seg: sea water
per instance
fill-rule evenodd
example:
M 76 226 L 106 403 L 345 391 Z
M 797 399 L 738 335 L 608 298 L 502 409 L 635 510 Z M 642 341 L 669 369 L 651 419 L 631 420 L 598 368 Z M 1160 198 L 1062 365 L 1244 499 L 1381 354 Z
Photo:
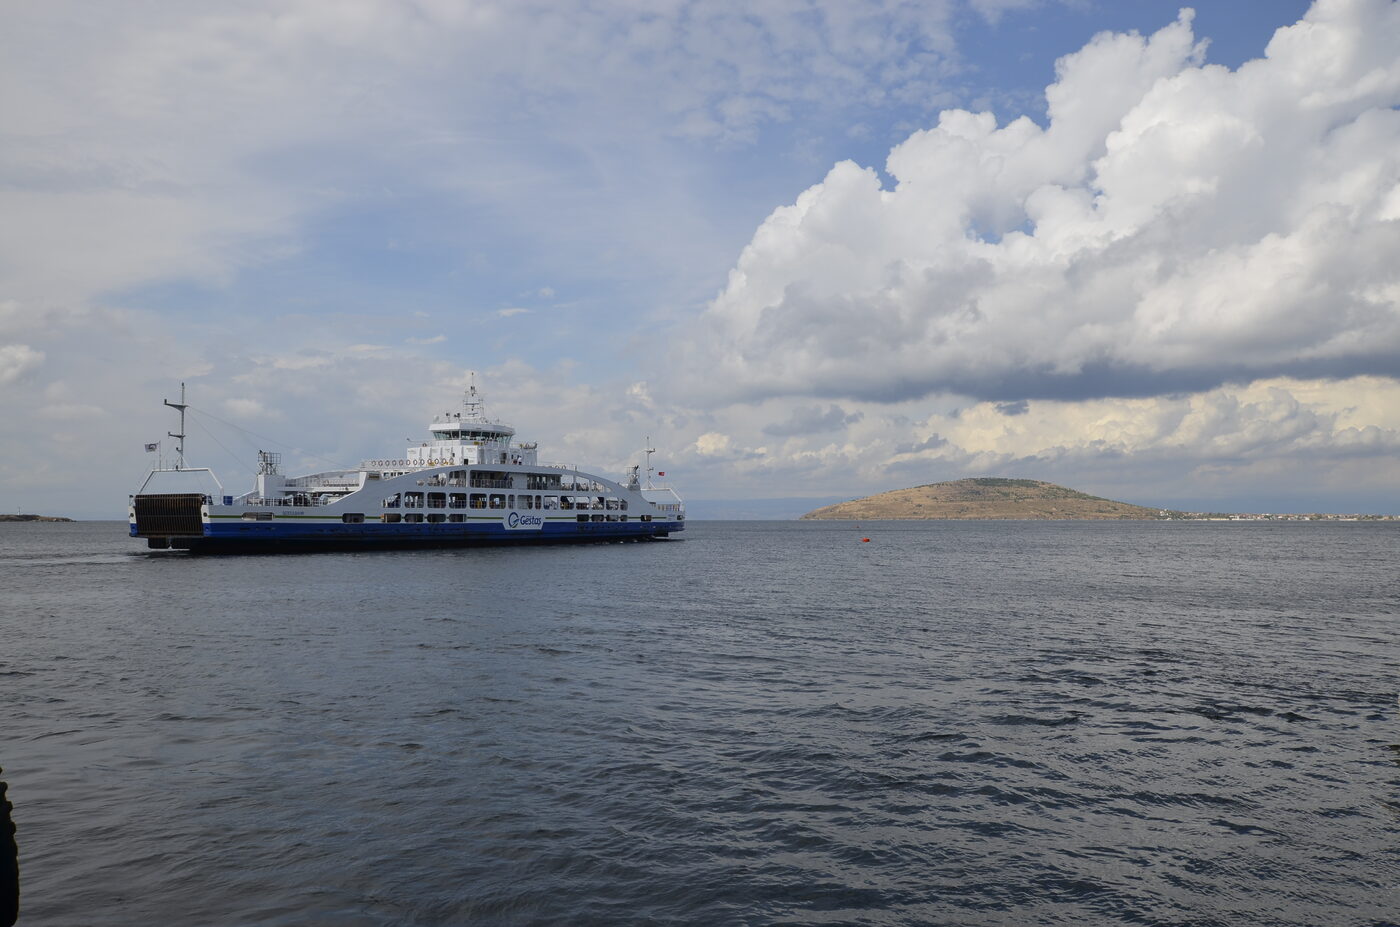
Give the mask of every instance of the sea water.
M 149 553 L 117 523 L 0 524 L 0 765 L 9 784 L 21 856 L 21 925 L 928 924 L 1381 925 L 1400 920 L 1399 524 L 692 522 L 681 541 L 601 546 L 226 557 Z

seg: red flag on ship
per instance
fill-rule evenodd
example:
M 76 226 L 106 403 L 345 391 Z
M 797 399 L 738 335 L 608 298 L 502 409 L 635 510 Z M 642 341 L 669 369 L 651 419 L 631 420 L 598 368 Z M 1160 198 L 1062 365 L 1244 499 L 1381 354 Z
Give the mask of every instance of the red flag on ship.
M 662 471 L 658 471 L 658 475 L 664 477 L 666 472 Z

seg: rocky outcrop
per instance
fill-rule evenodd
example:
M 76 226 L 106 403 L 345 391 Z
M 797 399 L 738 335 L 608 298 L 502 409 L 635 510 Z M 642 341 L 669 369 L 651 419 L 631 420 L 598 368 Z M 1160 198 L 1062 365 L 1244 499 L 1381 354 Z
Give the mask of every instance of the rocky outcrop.
M 1085 519 L 1101 520 L 1152 519 L 1162 517 L 1161 510 L 1104 499 L 1051 483 L 1036 480 L 997 478 L 971 478 L 892 491 L 820 508 L 806 514 L 803 519 L 871 520 L 886 519 Z

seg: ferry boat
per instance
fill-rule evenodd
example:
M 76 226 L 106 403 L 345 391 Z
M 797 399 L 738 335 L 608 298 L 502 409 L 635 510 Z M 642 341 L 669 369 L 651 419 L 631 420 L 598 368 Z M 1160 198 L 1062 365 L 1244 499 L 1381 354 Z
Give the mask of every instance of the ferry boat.
M 145 539 L 149 548 L 211 553 L 343 549 L 368 549 L 649 540 L 664 539 L 685 529 L 685 504 L 671 486 L 655 484 L 647 446 L 645 479 L 638 464 L 619 482 L 563 464 L 539 463 L 537 443 L 516 443 L 513 427 L 487 418 L 474 384 L 466 391 L 461 412 L 441 416 L 429 426 L 428 439 L 391 457 L 364 460 L 359 467 L 291 477 L 281 474 L 280 454 L 260 450 L 253 489 L 240 495 L 227 495 L 211 470 L 184 466 L 185 394 L 183 383 L 180 402 L 164 402 L 180 413 L 180 431 L 167 433 L 178 441 L 176 466 L 154 468 L 129 502 L 129 536 Z

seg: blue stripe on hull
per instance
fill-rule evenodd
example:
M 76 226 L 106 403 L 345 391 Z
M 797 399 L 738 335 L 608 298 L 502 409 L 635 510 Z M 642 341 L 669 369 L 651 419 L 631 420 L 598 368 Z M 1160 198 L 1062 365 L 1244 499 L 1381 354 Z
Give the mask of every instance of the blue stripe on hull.
M 517 545 L 659 539 L 684 529 L 684 522 L 651 522 L 553 523 L 535 531 L 508 531 L 498 523 L 339 524 L 308 524 L 238 523 L 206 525 L 204 536 L 170 537 L 171 547 L 199 552 L 243 552 L 333 549 L 381 549 L 492 545 Z

